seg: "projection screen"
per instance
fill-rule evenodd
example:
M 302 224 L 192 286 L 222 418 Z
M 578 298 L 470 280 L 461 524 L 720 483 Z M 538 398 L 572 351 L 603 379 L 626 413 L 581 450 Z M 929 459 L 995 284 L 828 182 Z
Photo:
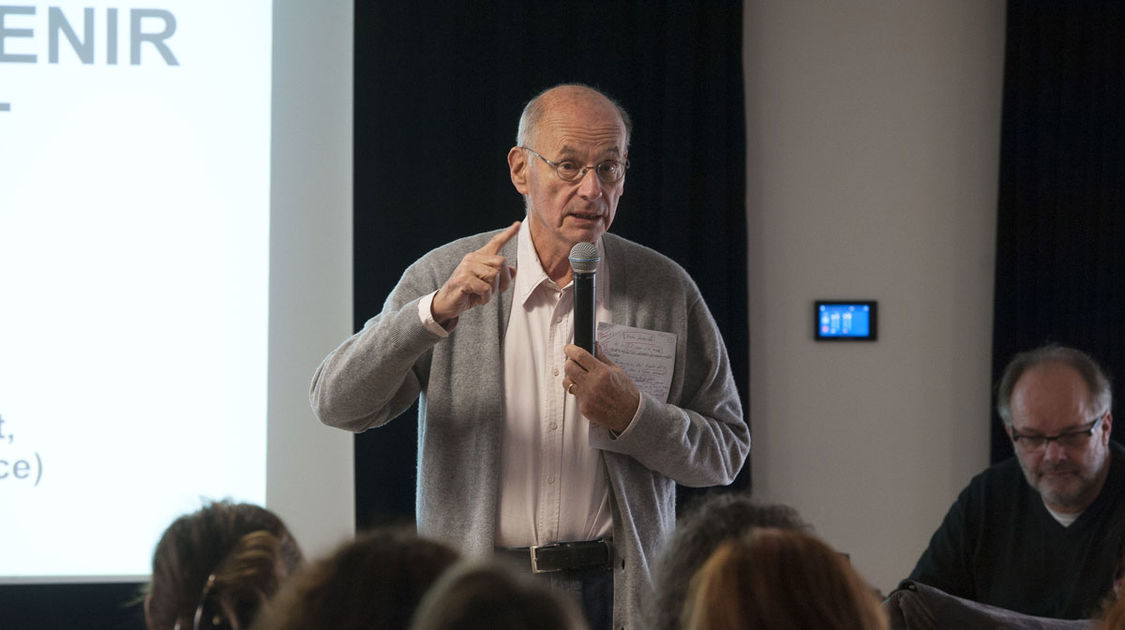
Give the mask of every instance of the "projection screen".
M 0 5 L 0 501 L 2 505 L 0 582 L 144 580 L 157 537 L 174 518 L 213 498 L 246 501 L 276 508 L 311 549 L 330 544 L 351 531 L 351 439 L 316 425 L 303 398 L 315 361 L 350 329 L 351 5 L 347 3 L 193 0 L 143 3 L 53 0 Z M 309 81 L 319 81 L 321 90 L 309 96 Z M 309 50 L 330 58 L 308 61 Z

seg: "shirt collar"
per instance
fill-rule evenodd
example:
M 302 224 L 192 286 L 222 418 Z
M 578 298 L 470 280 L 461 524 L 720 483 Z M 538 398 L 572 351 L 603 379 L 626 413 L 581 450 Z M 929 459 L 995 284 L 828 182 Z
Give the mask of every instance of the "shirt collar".
M 560 289 L 546 273 L 531 240 L 529 223 L 532 217 L 525 217 L 520 227 L 517 237 L 517 257 L 516 262 L 517 268 L 514 298 L 516 302 L 523 306 L 536 290 L 545 283 L 556 289 Z M 600 259 L 598 269 L 599 273 L 604 268 L 605 254 L 603 239 L 599 238 L 596 244 Z

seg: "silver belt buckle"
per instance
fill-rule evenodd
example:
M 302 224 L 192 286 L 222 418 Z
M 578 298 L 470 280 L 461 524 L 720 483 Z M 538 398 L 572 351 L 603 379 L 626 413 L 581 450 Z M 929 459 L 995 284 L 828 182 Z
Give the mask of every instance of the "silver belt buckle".
M 538 546 L 534 545 L 529 547 L 530 554 L 531 568 L 533 574 L 537 574 L 557 572 L 563 570 L 559 568 L 549 569 L 540 569 L 539 567 L 538 550 L 542 548 L 555 547 L 559 545 L 548 545 Z

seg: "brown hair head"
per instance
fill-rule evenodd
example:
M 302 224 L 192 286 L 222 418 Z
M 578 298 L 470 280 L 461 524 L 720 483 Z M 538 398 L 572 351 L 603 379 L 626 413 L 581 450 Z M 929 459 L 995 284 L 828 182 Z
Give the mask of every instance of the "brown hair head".
M 777 628 L 816 628 L 826 630 L 886 630 L 887 621 L 872 590 L 852 568 L 847 559 L 814 536 L 798 531 L 774 529 L 758 529 L 739 539 L 724 543 L 708 560 L 692 580 L 690 594 L 682 616 L 686 630 L 743 630 Z
M 458 559 L 458 553 L 444 544 L 419 537 L 411 528 L 383 528 L 361 534 L 339 547 L 332 554 L 305 567 L 292 577 L 261 613 L 254 625 L 255 630 L 365 630 L 370 628 L 405 630 L 422 596 L 446 569 Z
M 505 562 L 495 559 L 466 562 L 451 569 L 425 597 L 411 626 L 411 630 L 584 630 L 588 627 L 578 609 L 577 604 L 530 575 L 521 573 Z
M 302 558 L 300 548 L 281 519 L 261 506 L 220 501 L 208 504 L 196 512 L 179 517 L 164 532 L 154 551 L 151 582 L 146 586 L 146 621 L 150 630 L 191 629 L 200 610 L 200 628 L 222 627 L 237 630 L 246 628 L 263 601 L 276 591 L 281 580 L 297 567 Z
M 690 579 L 723 542 L 743 536 L 754 529 L 764 527 L 805 531 L 810 529 L 795 509 L 786 505 L 758 503 L 744 492 L 719 491 L 702 495 L 686 506 L 684 514 L 657 561 L 653 572 L 654 594 L 647 606 L 648 626 L 654 630 L 677 630 L 680 626 L 680 618 L 688 592 Z

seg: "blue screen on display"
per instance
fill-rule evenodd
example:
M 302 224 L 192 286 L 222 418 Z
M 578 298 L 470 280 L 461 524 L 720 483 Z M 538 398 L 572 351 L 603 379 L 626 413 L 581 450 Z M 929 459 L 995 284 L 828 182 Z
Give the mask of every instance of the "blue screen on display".
M 837 302 L 816 301 L 816 320 L 815 339 L 820 340 L 873 340 L 876 336 L 876 303 L 869 301 Z

